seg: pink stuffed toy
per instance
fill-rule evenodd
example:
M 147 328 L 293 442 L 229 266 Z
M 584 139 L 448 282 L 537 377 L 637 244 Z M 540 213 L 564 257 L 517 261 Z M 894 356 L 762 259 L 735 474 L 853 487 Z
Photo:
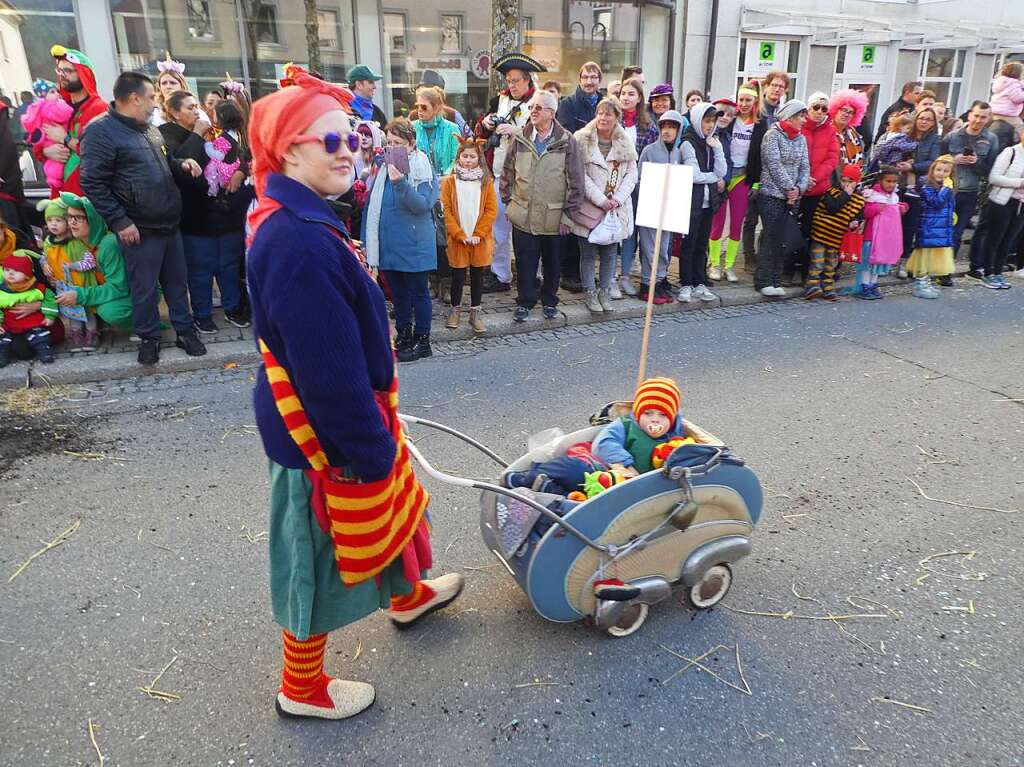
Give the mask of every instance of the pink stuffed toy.
M 231 163 L 224 162 L 225 158 L 231 148 L 230 142 L 222 135 L 211 142 L 206 142 L 205 147 L 206 153 L 210 159 L 204 171 L 204 177 L 208 183 L 208 196 L 217 196 L 220 190 L 228 185 L 231 177 L 240 168 L 240 160 L 238 159 Z
M 45 97 L 35 100 L 20 118 L 26 134 L 26 140 L 34 146 L 43 149 L 56 143 L 48 138 L 43 128 L 47 125 L 58 125 L 67 130 L 74 109 L 62 99 L 55 87 L 54 88 L 47 91 Z M 64 163 L 57 160 L 45 159 L 43 166 L 48 186 L 54 190 L 60 190 L 64 180 Z

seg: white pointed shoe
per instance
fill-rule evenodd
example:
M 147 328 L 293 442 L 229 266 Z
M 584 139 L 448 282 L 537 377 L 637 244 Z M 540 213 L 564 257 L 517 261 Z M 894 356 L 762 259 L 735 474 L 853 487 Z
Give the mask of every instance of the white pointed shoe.
M 434 596 L 422 605 L 412 610 L 396 611 L 392 609 L 385 610 L 386 614 L 399 629 L 409 628 L 425 616 L 449 605 L 459 596 L 464 586 L 464 577 L 459 573 L 450 573 L 434 579 L 423 580 L 422 583 L 434 590 Z
M 718 281 L 722 279 L 722 273 L 719 267 L 713 266 L 708 269 L 707 275 L 709 280 L 714 281 Z
M 735 283 L 739 281 L 737 275 L 733 269 L 726 269 L 725 274 L 727 281 L 731 283 Z
M 275 707 L 279 715 L 286 718 L 318 718 L 332 720 L 340 720 L 355 716 L 373 705 L 375 698 L 375 690 L 373 686 L 362 682 L 337 679 L 332 679 L 327 685 L 327 693 L 334 705 L 330 708 L 295 701 L 285 696 L 283 692 L 278 693 L 275 703 Z

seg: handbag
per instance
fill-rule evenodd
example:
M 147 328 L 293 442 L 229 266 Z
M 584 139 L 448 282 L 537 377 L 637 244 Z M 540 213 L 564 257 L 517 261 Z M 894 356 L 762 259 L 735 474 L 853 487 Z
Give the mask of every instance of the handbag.
M 574 222 L 585 228 L 589 231 L 593 230 L 604 218 L 606 211 L 588 200 L 584 200 L 578 209 L 571 216 Z
M 780 244 L 783 256 L 788 254 L 805 248 L 807 244 L 802 232 L 796 213 L 788 210 L 781 224 L 782 230 L 780 240 Z
M 432 208 L 432 217 L 435 230 L 436 247 L 440 248 L 447 248 L 447 243 L 446 228 L 442 204 L 439 200 Z
M 610 245 L 620 242 L 624 239 L 621 221 L 614 209 L 606 212 L 602 219 L 591 231 L 588 237 L 588 242 L 597 245 Z
M 839 261 L 843 263 L 849 263 L 860 264 L 864 240 L 862 233 L 858 230 L 853 230 L 845 233 L 842 239 L 839 251 Z

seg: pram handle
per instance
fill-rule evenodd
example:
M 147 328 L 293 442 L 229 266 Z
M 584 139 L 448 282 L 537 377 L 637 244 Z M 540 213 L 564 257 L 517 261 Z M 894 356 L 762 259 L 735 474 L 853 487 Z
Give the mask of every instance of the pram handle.
M 468 444 L 476 448 L 504 468 L 508 468 L 510 463 L 481 443 L 465 434 L 455 429 L 436 422 L 405 414 L 399 413 L 398 417 L 402 421 L 412 424 L 426 426 L 440 431 L 455 437 Z
M 446 473 L 437 469 L 430 464 L 411 440 L 407 439 L 406 445 L 411 455 L 429 476 L 439 481 L 456 486 L 493 492 L 519 501 L 529 506 L 577 538 L 587 546 L 600 552 L 614 556 L 615 548 L 597 543 L 552 511 L 531 498 L 499 485 L 460 477 Z M 418 423 L 424 423 L 418 419 Z

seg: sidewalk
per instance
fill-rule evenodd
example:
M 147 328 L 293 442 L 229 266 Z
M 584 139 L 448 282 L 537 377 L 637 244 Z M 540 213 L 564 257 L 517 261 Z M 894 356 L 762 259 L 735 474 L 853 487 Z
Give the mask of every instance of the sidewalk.
M 175 336 L 170 328 L 164 332 L 160 363 L 147 369 L 136 362 L 137 343 L 130 341 L 127 333 L 104 334 L 99 348 L 93 352 L 69 353 L 57 350 L 57 362 L 49 365 L 39 363 L 15 361 L 0 371 L 0 391 L 41 384 L 73 384 L 250 364 L 259 361 L 251 329 L 239 329 L 227 324 L 220 310 L 215 310 L 214 320 L 221 329 L 214 335 L 201 336 L 209 351 L 204 357 L 189 357 L 174 346 Z M 526 322 L 514 322 L 515 290 L 506 293 L 484 294 L 483 309 L 487 330 L 483 338 L 556 329 L 563 327 L 643 317 L 646 305 L 638 299 L 626 297 L 615 302 L 613 312 L 594 314 L 585 308 L 583 294 L 559 291 L 559 317 L 553 320 L 544 320 L 538 305 Z M 768 299 L 753 290 L 752 277 L 737 263 L 737 275 L 741 281 L 733 284 L 722 281 L 710 287 L 717 298 L 713 302 L 694 301 L 688 304 L 674 303 L 654 307 L 654 314 L 661 314 L 800 299 L 801 288 L 789 288 L 785 298 Z M 468 312 L 464 312 L 460 327 L 453 332 L 444 327 L 448 307 L 435 299 L 431 340 L 436 343 L 471 340 L 474 336 L 468 324 Z M 881 285 L 907 285 L 906 281 L 891 277 L 880 280 Z M 852 277 L 845 277 L 837 285 L 841 289 L 852 284 Z M 675 284 L 675 261 L 668 275 Z M 957 274 L 963 275 L 966 266 L 958 264 Z

